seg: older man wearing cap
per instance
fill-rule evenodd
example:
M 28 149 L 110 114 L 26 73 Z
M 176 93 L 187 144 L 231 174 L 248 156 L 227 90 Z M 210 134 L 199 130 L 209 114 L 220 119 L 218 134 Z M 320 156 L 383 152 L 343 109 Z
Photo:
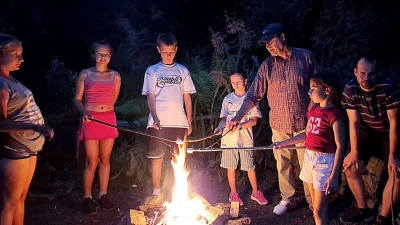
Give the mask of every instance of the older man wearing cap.
M 312 75 L 319 71 L 319 66 L 311 52 L 305 49 L 294 48 L 287 45 L 283 25 L 279 23 L 272 23 L 265 27 L 259 45 L 265 45 L 271 55 L 262 63 L 254 80 L 240 109 L 228 125 L 229 129 L 237 126 L 242 117 L 260 101 L 267 92 L 267 98 L 270 108 L 269 117 L 272 130 L 272 141 L 277 142 L 290 138 L 304 131 L 307 121 L 306 115 L 310 103 L 310 99 L 308 95 L 309 87 L 309 80 Z M 274 156 L 277 162 L 278 177 L 280 190 L 282 199 L 277 206 L 274 207 L 273 213 L 277 215 L 283 215 L 289 210 L 295 208 L 297 205 L 293 198 L 295 191 L 295 182 L 291 160 L 293 150 L 282 150 L 274 151 Z M 306 184 L 303 184 L 306 198 L 311 210 L 312 209 L 311 198 Z M 298 148 L 297 153 L 300 165 L 302 167 L 304 150 Z

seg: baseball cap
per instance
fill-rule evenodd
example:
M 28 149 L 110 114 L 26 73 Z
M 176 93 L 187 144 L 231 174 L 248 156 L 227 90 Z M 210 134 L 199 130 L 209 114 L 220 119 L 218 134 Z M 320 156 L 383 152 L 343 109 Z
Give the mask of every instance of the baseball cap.
M 283 24 L 279 23 L 273 23 L 268 25 L 267 25 L 263 31 L 262 36 L 258 44 L 261 45 L 265 44 L 265 42 L 271 41 L 271 40 L 275 35 L 279 33 L 283 33 L 284 32 L 284 28 Z

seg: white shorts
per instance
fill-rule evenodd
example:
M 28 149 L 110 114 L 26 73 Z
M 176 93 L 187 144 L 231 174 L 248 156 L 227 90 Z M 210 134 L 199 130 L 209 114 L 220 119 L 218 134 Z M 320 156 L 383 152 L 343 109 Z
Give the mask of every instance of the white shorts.
M 300 179 L 305 182 L 313 184 L 313 189 L 321 191 L 326 191 L 326 188 L 324 186 L 330 176 L 332 172 L 334 163 L 335 155 L 334 153 L 323 153 L 310 150 L 307 148 L 304 154 L 304 159 L 303 166 L 300 173 Z

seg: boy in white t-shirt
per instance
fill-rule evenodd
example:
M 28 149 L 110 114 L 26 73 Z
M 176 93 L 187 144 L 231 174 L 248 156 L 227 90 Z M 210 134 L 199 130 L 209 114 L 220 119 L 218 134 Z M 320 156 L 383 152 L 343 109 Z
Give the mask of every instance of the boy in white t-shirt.
M 158 36 L 157 41 L 157 49 L 161 57 L 161 62 L 147 68 L 142 91 L 142 95 L 147 95 L 147 101 L 150 113 L 149 115 L 147 128 L 149 134 L 165 138 L 171 140 L 175 140 L 179 139 L 184 140 L 186 136 L 191 134 L 192 130 L 192 106 L 190 94 L 195 93 L 196 91 L 188 69 L 184 66 L 174 62 L 174 58 L 177 51 L 177 40 L 174 35 L 167 33 L 163 33 Z M 159 139 L 149 138 L 148 145 L 149 149 L 148 156 L 151 162 L 151 168 L 153 188 L 153 195 L 160 195 L 161 183 L 161 176 L 162 164 L 164 155 L 170 151 L 172 155 L 178 154 L 178 146 L 174 143 L 167 143 Z M 167 150 L 172 146 L 172 150 Z
M 253 139 L 252 126 L 256 125 L 258 118 L 261 118 L 261 114 L 257 106 L 250 110 L 248 114 L 242 118 L 238 127 L 233 129 L 232 131 L 228 131 L 225 126 L 226 126 L 240 108 L 246 95 L 247 74 L 241 69 L 230 75 L 230 81 L 234 91 L 226 96 L 223 101 L 220 116 L 221 120 L 215 131 L 217 133 L 223 131 L 224 135 L 227 131 L 228 133 L 221 138 L 221 148 L 236 148 L 253 147 Z M 255 165 L 253 151 L 245 150 L 226 150 L 222 152 L 221 164 L 220 166 L 227 169 L 227 177 L 231 192 L 230 194 L 229 201 L 234 202 L 239 202 L 241 206 L 244 204 L 236 190 L 236 179 L 235 175 L 239 160 L 240 160 L 240 170 L 247 171 L 252 189 L 251 199 L 263 205 L 268 203 L 262 192 L 258 190 L 257 180 L 255 170 Z

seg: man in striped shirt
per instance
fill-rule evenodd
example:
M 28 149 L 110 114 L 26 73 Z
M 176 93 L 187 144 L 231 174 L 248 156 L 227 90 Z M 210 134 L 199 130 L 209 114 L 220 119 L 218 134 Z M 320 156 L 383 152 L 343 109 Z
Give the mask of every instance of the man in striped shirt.
M 395 205 L 400 195 L 400 167 L 398 139 L 399 135 L 398 130 L 398 114 L 400 103 L 399 90 L 399 86 L 387 78 L 378 74 L 378 59 L 373 53 L 364 53 L 359 56 L 355 67 L 354 72 L 356 78 L 347 83 L 344 89 L 342 97 L 342 106 L 347 112 L 349 120 L 350 142 L 350 153 L 345 157 L 343 165 L 345 171 L 349 186 L 356 199 L 359 210 L 352 215 L 344 215 L 339 219 L 346 224 L 351 224 L 374 219 L 372 212 L 367 205 L 364 183 L 359 172 L 372 155 L 386 159 L 388 163 L 389 178 L 384 189 L 381 208 L 377 219 L 373 224 L 384 224 L 391 210 L 392 196 Z
M 308 96 L 310 76 L 319 71 L 319 65 L 309 50 L 291 47 L 287 45 L 283 25 L 279 23 L 271 23 L 264 30 L 259 45 L 265 45 L 271 55 L 262 63 L 254 80 L 240 109 L 232 120 L 228 123 L 228 129 L 236 127 L 249 110 L 255 107 L 262 98 L 267 94 L 267 98 L 270 109 L 269 116 L 269 120 L 272 131 L 272 141 L 276 142 L 285 140 L 304 132 L 307 122 L 306 114 L 310 103 L 310 97 Z M 273 213 L 277 215 L 283 215 L 289 210 L 295 208 L 297 204 L 293 198 L 295 191 L 295 181 L 291 159 L 294 150 L 283 149 L 274 151 L 274 156 L 277 162 L 279 187 L 282 199 L 277 206 L 274 207 Z M 307 201 L 312 209 L 312 204 L 307 185 L 304 183 L 304 190 Z M 302 167 L 303 161 L 304 149 L 298 149 L 297 151 L 300 167 Z

